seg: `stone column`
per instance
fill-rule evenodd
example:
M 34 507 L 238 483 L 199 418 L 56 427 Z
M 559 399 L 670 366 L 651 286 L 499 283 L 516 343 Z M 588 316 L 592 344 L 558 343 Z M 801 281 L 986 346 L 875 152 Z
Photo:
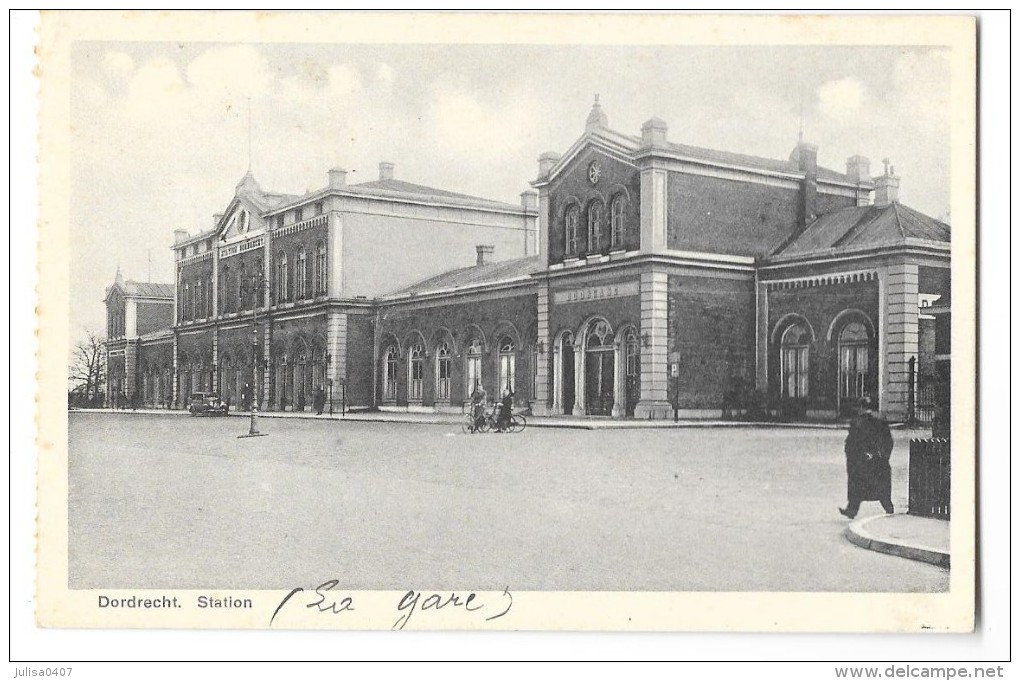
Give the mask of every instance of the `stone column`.
M 179 369 L 178 334 L 174 333 L 173 339 L 172 360 L 172 370 L 171 403 L 174 408 L 178 407 L 179 393 Z
M 667 249 L 667 171 L 653 167 L 643 168 L 640 177 L 641 194 L 640 199 L 640 234 L 641 238 L 640 249 L 644 252 L 661 252 Z
M 542 344 L 542 352 L 537 353 L 536 382 L 536 393 L 533 397 L 532 412 L 536 415 L 547 415 L 550 410 L 550 357 L 554 351 L 549 330 L 549 288 L 547 282 L 543 281 L 538 285 L 537 296 L 537 342 Z
M 883 268 L 879 273 L 880 301 L 879 341 L 880 363 L 880 385 L 879 408 L 886 417 L 896 421 L 908 418 L 909 360 L 918 355 L 918 265 L 911 263 L 900 263 Z
M 574 339 L 574 369 L 575 394 L 574 398 L 573 415 L 578 416 L 586 415 L 585 404 L 585 375 L 584 338 L 587 334 L 582 332 L 582 335 Z
M 326 351 L 330 357 L 330 362 L 327 368 L 327 378 L 333 381 L 333 396 L 334 402 L 342 397 L 341 382 L 347 380 L 347 353 L 348 315 L 340 310 L 330 310 L 327 316 Z M 325 388 L 329 400 L 329 389 L 327 384 Z
M 262 396 L 262 403 L 261 410 L 267 410 L 271 408 L 269 401 L 273 368 L 271 364 L 268 360 L 272 356 L 270 351 L 272 339 L 272 325 L 270 320 L 267 316 L 262 323 L 262 345 L 260 349 L 260 353 L 256 358 L 256 366 L 253 367 L 253 373 L 258 370 L 260 379 L 259 391 Z
M 640 399 L 635 408 L 635 416 L 639 418 L 658 419 L 671 417 L 672 407 L 668 400 L 667 390 L 669 378 L 669 368 L 667 364 L 668 334 L 667 316 L 668 310 L 668 275 L 664 272 L 649 271 L 641 274 L 641 322 L 642 344 L 646 336 L 648 340 L 647 347 L 642 347 L 641 358 L 641 382 Z
M 212 331 L 212 360 L 213 366 L 211 388 L 214 393 L 219 391 L 220 378 L 219 355 L 218 351 L 219 339 L 219 327 L 214 327 Z

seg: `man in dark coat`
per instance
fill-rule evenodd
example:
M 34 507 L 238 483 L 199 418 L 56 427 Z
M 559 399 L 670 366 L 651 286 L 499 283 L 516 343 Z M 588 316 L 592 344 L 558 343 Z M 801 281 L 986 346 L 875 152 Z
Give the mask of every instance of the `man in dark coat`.
M 858 415 L 852 420 L 844 447 L 846 459 L 848 507 L 839 509 L 840 513 L 851 519 L 855 517 L 862 501 L 875 500 L 879 501 L 886 513 L 892 514 L 894 509 L 891 499 L 891 476 L 890 457 L 894 443 L 886 420 L 874 414 L 869 400 L 865 397 L 861 402 Z
M 313 405 L 315 407 L 317 415 L 322 415 L 324 408 L 326 399 L 325 398 L 325 393 L 321 385 L 316 391 L 314 396 Z

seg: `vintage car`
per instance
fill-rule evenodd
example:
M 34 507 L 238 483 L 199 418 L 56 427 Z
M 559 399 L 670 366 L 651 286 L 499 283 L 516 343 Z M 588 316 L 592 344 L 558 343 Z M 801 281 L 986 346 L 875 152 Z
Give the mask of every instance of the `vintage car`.
M 226 416 L 228 413 L 229 406 L 226 402 L 222 401 L 217 393 L 201 393 L 193 393 L 190 398 L 189 411 L 192 416 L 203 415 Z

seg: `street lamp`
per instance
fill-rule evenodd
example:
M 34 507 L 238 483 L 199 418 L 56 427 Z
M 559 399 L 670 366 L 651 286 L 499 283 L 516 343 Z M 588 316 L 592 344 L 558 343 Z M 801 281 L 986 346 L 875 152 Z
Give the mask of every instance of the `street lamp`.
M 258 295 L 264 286 L 268 288 L 269 283 L 261 279 L 257 272 L 252 275 L 251 293 L 252 297 L 252 358 L 253 380 L 250 410 L 250 418 L 249 433 L 237 436 L 241 438 L 265 436 L 269 433 L 260 433 L 258 426 L 258 409 L 259 383 L 258 378 L 262 363 L 259 350 L 259 339 L 257 317 L 257 312 L 259 305 Z

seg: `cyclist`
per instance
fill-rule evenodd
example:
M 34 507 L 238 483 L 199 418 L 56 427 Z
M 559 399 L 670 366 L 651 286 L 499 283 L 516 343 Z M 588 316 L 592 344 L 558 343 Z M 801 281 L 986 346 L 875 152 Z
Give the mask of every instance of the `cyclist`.
M 487 394 L 480 381 L 477 381 L 474 392 L 472 393 L 471 400 L 473 419 L 472 431 L 477 431 L 480 427 L 485 417 L 485 407 L 487 400 Z
M 500 407 L 500 410 L 496 425 L 498 431 L 503 432 L 507 430 L 510 423 L 513 405 L 513 398 L 514 394 L 512 390 L 508 388 L 503 391 Z

